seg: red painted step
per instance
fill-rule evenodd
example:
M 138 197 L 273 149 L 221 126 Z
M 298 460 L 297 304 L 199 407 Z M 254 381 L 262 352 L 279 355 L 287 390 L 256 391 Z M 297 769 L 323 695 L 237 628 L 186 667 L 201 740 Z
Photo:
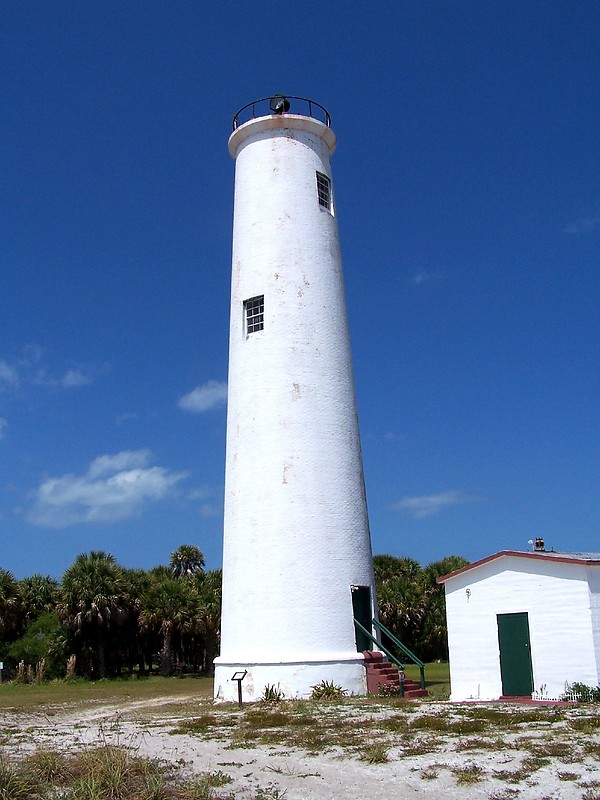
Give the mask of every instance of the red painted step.
M 364 655 L 367 683 L 367 693 L 372 694 L 380 694 L 382 689 L 390 691 L 399 691 L 400 683 L 398 669 L 390 663 L 383 653 L 378 651 L 364 651 Z M 428 695 L 427 689 L 420 689 L 419 684 L 409 679 L 404 679 L 404 697 L 423 697 Z

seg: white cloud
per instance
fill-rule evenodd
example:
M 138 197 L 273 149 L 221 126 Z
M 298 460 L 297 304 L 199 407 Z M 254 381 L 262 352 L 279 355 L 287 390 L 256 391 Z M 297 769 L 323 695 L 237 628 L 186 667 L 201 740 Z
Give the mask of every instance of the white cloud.
M 200 505 L 199 513 L 201 517 L 205 518 L 209 518 L 216 517 L 222 515 L 223 511 L 222 506 L 219 506 L 207 504 Z
M 15 391 L 19 388 L 20 382 L 19 376 L 17 370 L 11 366 L 4 360 L 0 360 L 0 393 L 6 393 Z
M 407 497 L 402 498 L 400 501 L 390 506 L 394 510 L 403 511 L 416 518 L 422 518 L 436 514 L 446 507 L 458 505 L 462 505 L 479 501 L 478 497 L 466 493 L 460 490 L 447 490 L 437 494 Z
M 408 278 L 408 283 L 414 286 L 420 286 L 426 283 L 438 282 L 444 279 L 444 273 L 437 271 L 418 270 Z
M 18 359 L 18 363 L 22 366 L 28 368 L 40 361 L 43 355 L 43 349 L 39 346 L 35 344 L 29 344 L 22 348 L 22 352 Z
M 45 365 L 38 363 L 43 359 L 44 351 L 36 345 L 28 345 L 22 349 L 20 354 L 6 360 L 0 358 L 0 394 L 15 391 L 21 387 L 29 385 L 49 387 L 61 389 L 70 389 L 91 384 L 98 373 L 106 372 L 109 368 L 107 365 L 100 367 L 95 366 L 87 369 L 77 368 L 68 369 L 62 374 L 53 374 Z
M 563 230 L 564 233 L 577 234 L 586 233 L 600 228 L 600 215 L 592 217 L 582 218 L 573 222 L 566 226 Z
M 101 456 L 93 461 L 84 477 L 71 474 L 45 480 L 36 490 L 34 504 L 28 516 L 29 521 L 35 524 L 48 527 L 59 527 L 92 522 L 110 522 L 124 519 L 142 511 L 145 504 L 164 499 L 173 493 L 178 482 L 187 477 L 188 473 L 171 471 L 159 466 L 147 467 L 152 455 L 147 449 Z
M 187 495 L 188 499 L 192 500 L 205 499 L 210 497 L 214 495 L 214 490 L 210 487 L 206 486 L 202 487 L 203 486 L 195 488 L 189 491 Z
M 424 270 L 420 270 L 414 274 L 411 278 L 411 282 L 415 285 L 420 285 L 430 280 L 431 280 L 431 275 Z
M 203 412 L 215 407 L 225 404 L 227 400 L 227 384 L 223 382 L 219 382 L 211 380 L 193 390 L 179 399 L 178 405 L 182 410 L 199 413 Z
M 72 388 L 92 384 L 93 378 L 80 370 L 69 370 L 61 377 L 55 377 L 47 373 L 45 369 L 41 369 L 37 373 L 34 379 L 34 384 L 45 386 L 63 388 Z
M 92 378 L 79 370 L 68 370 L 65 374 L 59 381 L 59 385 L 65 388 L 77 387 L 92 384 Z
M 390 441 L 406 441 L 406 434 L 404 433 L 399 434 L 391 430 L 387 430 L 384 436 L 385 440 Z
M 118 416 L 116 420 L 118 425 L 122 425 L 122 424 L 131 420 L 134 420 L 138 418 L 137 412 L 124 412 Z
M 4 438 L 5 433 L 5 429 L 8 427 L 8 423 L 6 419 L 1 417 L 0 418 L 0 439 Z
M 89 478 L 94 479 L 109 474 L 129 469 L 142 468 L 148 464 L 151 458 L 151 451 L 148 449 L 133 451 L 123 451 L 114 455 L 104 455 L 97 458 L 91 463 L 87 474 Z

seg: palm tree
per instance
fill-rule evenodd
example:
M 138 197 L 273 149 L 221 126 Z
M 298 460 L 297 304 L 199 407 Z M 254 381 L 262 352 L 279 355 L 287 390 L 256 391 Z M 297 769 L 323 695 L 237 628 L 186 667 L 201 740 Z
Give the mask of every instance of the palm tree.
M 414 651 L 420 636 L 426 612 L 426 595 L 422 582 L 408 582 L 404 577 L 401 576 L 387 580 L 377 587 L 377 596 L 380 621 L 406 646 Z
M 54 578 L 37 573 L 23 579 L 19 582 L 23 601 L 25 617 L 28 622 L 39 617 L 42 613 L 54 610 L 58 597 L 59 584 Z
M 101 551 L 91 551 L 89 555 L 83 553 L 77 556 L 76 560 L 64 573 L 57 611 L 63 626 L 68 630 L 73 631 L 80 644 L 90 649 L 92 663 L 92 673 L 98 674 L 102 678 L 106 677 L 106 666 L 105 657 L 111 629 L 123 621 L 127 613 L 127 594 L 123 570 L 117 563 L 114 557 Z
M 182 581 L 172 577 L 163 577 L 154 581 L 141 599 L 140 626 L 142 630 L 158 633 L 162 639 L 162 647 L 159 655 L 161 673 L 168 676 L 172 670 L 173 654 L 173 640 L 176 635 L 181 636 L 194 630 L 197 623 L 198 605 L 198 595 L 193 584 L 188 581 Z
M 220 640 L 222 570 L 211 570 L 196 578 L 196 585 L 199 598 L 199 610 L 198 614 L 199 630 L 203 640 L 203 672 L 212 673 L 214 659 L 219 652 Z
M 22 601 L 19 584 L 10 572 L 0 567 L 0 635 L 4 638 L 8 636 L 13 632 L 17 630 L 21 623 L 23 610 Z
M 426 609 L 426 588 L 423 581 L 422 568 L 416 560 L 406 557 L 401 558 L 388 555 L 378 555 L 373 558 L 376 583 L 379 617 L 384 626 L 409 648 L 415 651 L 421 633 Z M 390 644 L 384 634 L 383 644 Z
M 380 620 L 387 628 L 419 657 L 429 660 L 448 658 L 444 589 L 437 582 L 438 577 L 467 565 L 469 561 L 459 556 L 449 556 L 422 568 L 418 562 L 411 558 L 386 555 L 378 555 L 373 558 L 376 580 L 378 604 Z M 384 635 L 384 643 L 388 644 Z
M 177 577 L 184 576 L 189 576 L 202 573 L 205 563 L 204 555 L 199 548 L 193 545 L 180 545 L 171 555 L 169 565 L 171 569 L 173 576 Z
M 128 612 L 123 624 L 118 628 L 118 641 L 119 651 L 127 665 L 131 675 L 137 665 L 140 675 L 146 674 L 146 665 L 151 666 L 151 643 L 148 642 L 148 638 L 140 628 L 139 618 L 141 609 L 141 600 L 151 584 L 153 578 L 151 572 L 141 569 L 124 569 L 124 575 L 127 587 Z M 166 570 L 169 575 L 167 568 L 160 568 Z
M 430 564 L 423 569 L 423 577 L 427 592 L 426 610 L 423 628 L 419 642 L 419 655 L 425 660 L 448 660 L 448 640 L 446 614 L 445 593 L 443 585 L 437 583 L 437 578 L 468 565 L 469 561 L 461 556 L 451 555 Z
M 379 583 L 402 576 L 409 581 L 418 582 L 421 578 L 421 565 L 414 559 L 407 557 L 398 557 L 390 555 L 376 555 L 373 559 L 374 570 L 376 579 Z
M 426 582 L 433 588 L 439 588 L 443 592 L 443 587 L 437 584 L 437 578 L 459 569 L 468 565 L 470 562 L 462 556 L 454 555 L 444 557 L 440 560 L 430 563 L 423 571 Z

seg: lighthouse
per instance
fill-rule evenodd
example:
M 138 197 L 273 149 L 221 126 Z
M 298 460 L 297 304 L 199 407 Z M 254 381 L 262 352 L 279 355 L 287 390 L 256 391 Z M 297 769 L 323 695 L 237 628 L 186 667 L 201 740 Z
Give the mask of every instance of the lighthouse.
M 252 102 L 235 115 L 229 148 L 235 167 L 225 491 L 221 652 L 215 663 L 215 698 L 227 701 L 258 700 L 273 687 L 287 698 L 309 697 L 312 687 L 328 680 L 352 694 L 366 693 L 365 654 L 372 642 L 355 625 L 355 618 L 370 632 L 376 611 L 372 557 L 337 220 L 337 209 L 330 160 L 337 144 L 328 112 L 316 102 L 298 97 L 277 95 Z

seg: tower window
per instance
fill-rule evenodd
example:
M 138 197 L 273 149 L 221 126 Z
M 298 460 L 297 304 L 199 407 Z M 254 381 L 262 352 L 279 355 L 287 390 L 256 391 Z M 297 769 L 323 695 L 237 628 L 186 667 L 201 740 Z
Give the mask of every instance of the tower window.
M 327 175 L 316 171 L 316 178 L 318 198 L 319 205 L 331 213 L 332 211 L 332 204 L 331 181 Z
M 264 294 L 244 301 L 244 307 L 246 327 L 246 335 L 259 331 L 264 329 Z

